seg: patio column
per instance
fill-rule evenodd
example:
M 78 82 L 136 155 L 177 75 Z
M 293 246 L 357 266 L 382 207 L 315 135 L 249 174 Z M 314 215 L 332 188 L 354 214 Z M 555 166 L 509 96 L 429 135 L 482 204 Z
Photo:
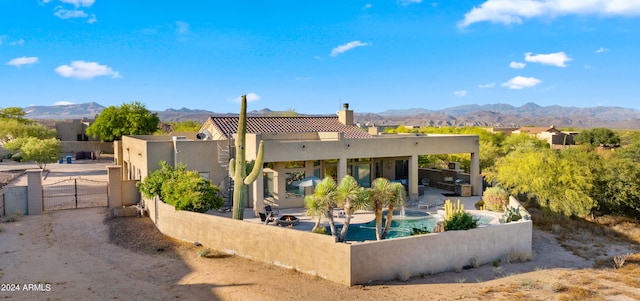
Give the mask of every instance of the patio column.
M 474 152 L 476 153 L 471 153 L 470 172 L 470 182 L 472 185 L 473 195 L 480 196 L 482 195 L 483 180 L 480 174 L 479 152 Z
M 338 182 L 347 175 L 347 158 L 345 157 L 341 157 L 338 159 L 337 174 L 337 182 Z
M 408 161 L 409 170 L 408 179 L 408 199 L 413 201 L 419 199 L 418 186 L 418 154 L 412 154 Z

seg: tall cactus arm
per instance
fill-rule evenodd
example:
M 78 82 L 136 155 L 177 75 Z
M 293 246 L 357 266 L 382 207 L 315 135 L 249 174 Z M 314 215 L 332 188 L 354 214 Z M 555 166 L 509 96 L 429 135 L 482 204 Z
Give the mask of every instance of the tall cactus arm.
M 261 175 L 263 169 L 264 153 L 263 145 L 264 145 L 263 141 L 260 141 L 257 157 L 251 173 L 245 177 L 244 181 L 243 181 L 245 185 L 248 185 L 255 181 L 259 175 Z
M 229 162 L 229 175 L 230 177 L 234 177 L 235 175 L 235 160 L 233 157 Z

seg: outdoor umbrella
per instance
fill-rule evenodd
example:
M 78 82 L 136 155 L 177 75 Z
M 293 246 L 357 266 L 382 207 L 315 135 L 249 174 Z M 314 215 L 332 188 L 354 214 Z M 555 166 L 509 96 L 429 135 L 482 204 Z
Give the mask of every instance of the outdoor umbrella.
M 318 177 L 314 176 L 310 176 L 302 179 L 293 183 L 294 186 L 303 187 L 315 187 L 318 183 L 322 181 L 322 179 Z

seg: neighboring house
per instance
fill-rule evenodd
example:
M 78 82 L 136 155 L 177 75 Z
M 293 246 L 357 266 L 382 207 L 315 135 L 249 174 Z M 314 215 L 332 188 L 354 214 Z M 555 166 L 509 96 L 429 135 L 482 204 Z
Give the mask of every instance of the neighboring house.
M 100 153 L 113 153 L 113 144 L 110 142 L 102 142 L 97 138 L 89 136 L 86 133 L 87 128 L 96 120 L 83 117 L 82 119 L 67 119 L 63 121 L 49 120 L 37 120 L 38 123 L 48 128 L 57 130 L 57 138 L 61 141 L 62 147 L 62 155 L 73 155 L 77 158 L 89 158 L 93 152 L 96 156 Z
M 409 198 L 417 199 L 420 180 L 418 174 L 418 156 L 423 155 L 467 153 L 471 155 L 470 182 L 473 186 L 473 195 L 482 195 L 482 179 L 479 172 L 479 137 L 475 135 L 460 135 L 410 134 L 373 136 L 353 124 L 353 112 L 346 103 L 343 110 L 338 111 L 337 116 L 304 117 L 247 117 L 246 160 L 255 160 L 259 142 L 264 140 L 264 156 L 263 175 L 250 185 L 248 206 L 261 212 L 264 198 L 273 198 L 281 208 L 304 207 L 304 195 L 311 193 L 313 188 L 301 188 L 294 185 L 296 181 L 309 176 L 325 177 L 331 176 L 338 180 L 347 175 L 352 175 L 362 187 L 369 187 L 375 178 L 383 177 L 392 180 L 402 180 L 407 183 Z M 116 164 L 123 166 L 123 179 L 142 179 L 159 167 L 158 162 L 163 160 L 171 164 L 185 163 L 189 169 L 196 170 L 224 190 L 230 189 L 228 170 L 229 158 L 233 156 L 239 117 L 222 117 L 210 116 L 201 128 L 201 140 L 175 136 L 126 136 L 114 144 Z
M 544 140 L 549 144 L 551 148 L 561 148 L 568 145 L 574 145 L 574 137 L 576 133 L 570 132 L 566 133 L 556 129 L 554 125 L 549 126 L 551 127 L 522 127 L 518 129 L 513 131 L 514 134 L 526 133 L 536 137 L 539 139 Z

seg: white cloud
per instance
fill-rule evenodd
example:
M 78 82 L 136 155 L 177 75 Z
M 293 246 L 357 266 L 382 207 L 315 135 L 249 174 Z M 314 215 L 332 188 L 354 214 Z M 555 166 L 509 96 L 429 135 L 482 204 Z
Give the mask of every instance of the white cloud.
M 87 23 L 92 24 L 98 21 L 97 20 L 97 19 L 95 14 L 92 14 L 88 21 L 87 22 Z
M 55 11 L 54 15 L 62 19 L 81 18 L 86 18 L 89 16 L 84 12 L 85 11 L 73 9 L 75 10 L 69 10 L 62 8 L 60 8 Z
M 7 65 L 11 65 L 13 66 L 20 67 L 24 65 L 31 65 L 37 63 L 38 63 L 39 60 L 38 57 L 29 57 L 23 56 L 25 57 L 15 58 L 13 59 L 8 62 Z
M 81 6 L 85 7 L 89 7 L 93 5 L 95 1 L 96 0 L 60 0 L 60 2 L 74 5 L 76 7 L 81 7 Z M 50 0 L 48 1 L 44 1 L 46 4 L 46 2 L 50 2 Z
M 609 49 L 602 47 L 598 49 L 597 48 L 596 53 L 601 53 L 608 52 L 609 50 Z
M 457 91 L 454 91 L 453 94 L 458 97 L 462 97 L 466 96 L 467 92 L 466 90 L 461 90 Z
M 494 88 L 496 84 L 494 83 L 489 83 L 487 84 L 480 84 L 479 83 L 478 88 L 484 89 L 489 88 Z
M 69 105 L 75 104 L 73 102 L 65 101 L 59 101 L 54 103 L 53 102 L 53 106 Z
M 400 0 L 396 1 L 401 5 L 404 6 L 408 6 L 412 4 L 417 4 L 422 2 L 422 0 Z
M 78 79 L 91 79 L 95 77 L 102 76 L 110 76 L 113 78 L 118 78 L 122 76 L 110 67 L 106 65 L 101 65 L 96 62 L 88 62 L 81 60 L 78 61 L 74 61 L 69 65 L 62 65 L 56 68 L 55 72 L 64 77 L 70 77 Z
M 23 40 L 25 39 L 19 39 L 19 40 L 8 43 L 13 46 L 23 46 L 25 41 Z
M 540 54 L 534 55 L 530 52 L 525 53 L 525 61 L 529 62 L 538 63 L 545 65 L 550 65 L 560 67 L 567 67 L 566 62 L 573 60 L 563 52 L 559 52 L 548 54 Z
M 533 87 L 541 83 L 541 80 L 538 79 L 533 77 L 527 77 L 517 76 L 504 83 L 501 85 L 510 89 L 516 89 L 520 90 L 521 89 Z
M 252 92 L 246 94 L 246 98 L 248 103 L 260 100 L 261 97 L 257 94 Z M 240 96 L 236 98 L 235 101 L 236 102 L 240 103 L 241 101 L 241 96 Z
M 357 40 L 339 46 L 333 49 L 330 55 L 330 56 L 335 57 L 342 53 L 343 53 L 357 47 L 361 47 L 371 45 L 368 43 L 364 43 L 358 40 Z
M 584 68 L 587 69 L 591 69 L 594 68 L 590 65 L 585 65 Z
M 512 61 L 509 66 L 511 67 L 509 68 L 517 69 L 521 69 L 525 68 L 526 64 L 527 63 L 524 63 Z
M 370 3 L 368 3 L 364 5 L 363 8 L 364 9 L 368 9 L 372 8 L 372 4 Z
M 494 23 L 501 23 L 506 25 L 513 24 L 521 24 L 523 19 L 538 18 L 551 18 L 568 15 L 586 15 L 609 16 L 636 16 L 640 15 L 640 1 L 634 0 L 487 0 L 479 6 L 474 7 L 472 10 L 465 14 L 464 19 L 457 24 L 461 29 L 474 23 L 487 21 Z
M 190 26 L 188 23 L 180 21 L 176 21 L 175 23 L 176 27 L 176 32 L 180 35 L 185 35 L 190 33 Z

